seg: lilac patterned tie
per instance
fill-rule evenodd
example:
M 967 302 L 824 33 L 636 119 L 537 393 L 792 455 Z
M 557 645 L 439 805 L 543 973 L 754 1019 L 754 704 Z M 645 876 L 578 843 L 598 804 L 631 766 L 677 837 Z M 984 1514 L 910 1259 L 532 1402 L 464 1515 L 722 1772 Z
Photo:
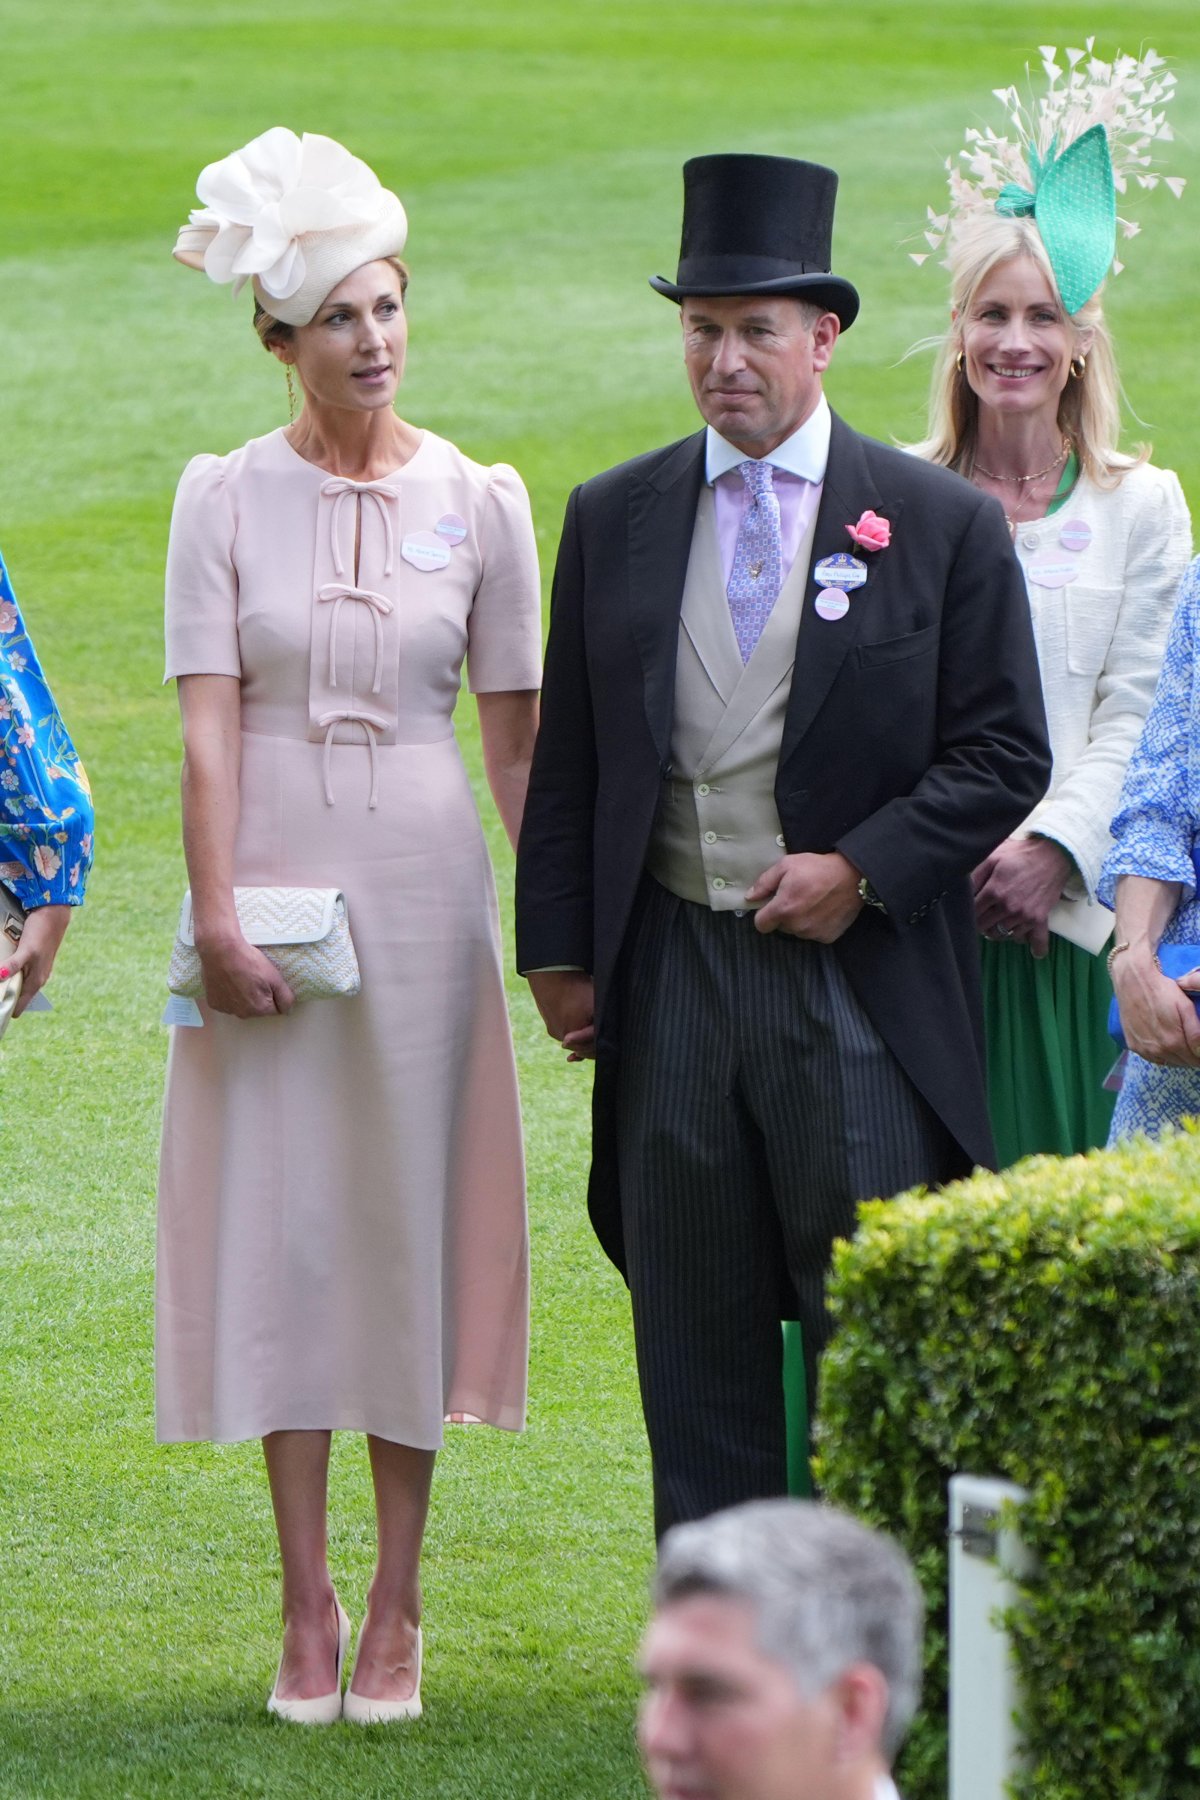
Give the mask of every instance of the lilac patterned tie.
M 748 662 L 777 599 L 782 582 L 782 544 L 779 502 L 773 487 L 773 467 L 768 461 L 747 460 L 737 465 L 751 498 L 739 527 L 727 595 L 743 665 Z

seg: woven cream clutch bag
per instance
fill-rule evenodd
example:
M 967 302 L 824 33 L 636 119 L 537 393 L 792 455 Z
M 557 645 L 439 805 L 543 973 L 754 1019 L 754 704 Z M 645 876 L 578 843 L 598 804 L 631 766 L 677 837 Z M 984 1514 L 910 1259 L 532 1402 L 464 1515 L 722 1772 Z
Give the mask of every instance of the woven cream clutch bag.
M 344 895 L 334 888 L 253 886 L 233 888 L 240 926 L 248 942 L 260 948 L 280 970 L 297 1000 L 356 996 L 362 987 L 359 966 L 351 937 Z M 184 896 L 179 926 L 170 962 L 167 985 L 172 994 L 194 999 L 202 994 L 201 964 L 195 945 L 190 889 Z

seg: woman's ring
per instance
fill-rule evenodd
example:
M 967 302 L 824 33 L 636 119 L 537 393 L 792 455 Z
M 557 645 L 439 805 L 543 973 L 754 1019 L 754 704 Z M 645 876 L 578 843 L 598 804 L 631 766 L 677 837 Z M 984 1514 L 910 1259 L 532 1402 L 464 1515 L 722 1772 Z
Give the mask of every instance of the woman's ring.
M 995 937 L 1002 939 L 1007 939 L 1013 936 L 1013 929 L 1003 925 L 997 925 L 995 928 Z

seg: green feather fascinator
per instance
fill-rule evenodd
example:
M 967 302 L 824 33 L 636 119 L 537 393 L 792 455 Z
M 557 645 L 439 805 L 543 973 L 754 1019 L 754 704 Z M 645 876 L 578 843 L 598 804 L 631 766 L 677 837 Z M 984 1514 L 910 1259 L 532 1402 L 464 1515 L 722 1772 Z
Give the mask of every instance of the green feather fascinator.
M 1178 198 L 1186 185 L 1182 178 L 1162 175 L 1153 166 L 1152 145 L 1173 138 L 1164 112 L 1175 91 L 1175 77 L 1152 49 L 1139 58 L 1120 55 L 1107 64 L 1093 54 L 1094 38 L 1081 49 L 1066 49 L 1063 67 L 1053 46 L 1039 49 L 1049 91 L 1038 101 L 1025 102 L 1015 87 L 993 90 L 1006 114 L 1007 130 L 968 128 L 964 148 L 946 163 L 950 193 L 949 209 L 940 214 L 929 208 L 924 236 L 930 250 L 912 255 L 919 264 L 987 209 L 1035 220 L 1066 312 L 1075 315 L 1097 291 L 1108 274 L 1123 267 L 1116 257 L 1118 233 L 1129 239 L 1141 229 L 1136 221 L 1118 214 L 1118 199 L 1164 185 Z

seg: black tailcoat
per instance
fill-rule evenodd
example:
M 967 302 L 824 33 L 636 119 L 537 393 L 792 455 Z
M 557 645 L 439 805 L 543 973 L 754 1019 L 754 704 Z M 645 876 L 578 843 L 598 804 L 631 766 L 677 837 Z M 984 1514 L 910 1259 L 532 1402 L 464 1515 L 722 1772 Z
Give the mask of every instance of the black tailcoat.
M 1047 787 L 1051 763 L 1027 595 L 1000 506 L 957 476 L 855 433 L 835 416 L 812 561 L 853 548 L 845 527 L 870 508 L 891 522 L 890 546 L 860 555 L 869 572 L 840 621 L 819 617 L 810 567 L 774 795 L 788 851 L 841 852 L 868 877 L 888 911 L 863 910 L 833 948 L 854 991 L 889 1047 L 961 1149 L 961 1173 L 994 1159 L 987 1112 L 970 871 L 1027 816 Z M 595 476 L 570 495 L 554 580 L 542 716 L 520 842 L 517 879 L 517 954 L 520 969 L 576 964 L 595 977 L 598 1037 L 590 1211 L 601 1244 L 624 1269 L 613 1123 L 614 1074 L 621 1036 L 613 980 L 635 900 L 670 752 L 680 609 L 704 467 L 705 435 L 701 433 Z

